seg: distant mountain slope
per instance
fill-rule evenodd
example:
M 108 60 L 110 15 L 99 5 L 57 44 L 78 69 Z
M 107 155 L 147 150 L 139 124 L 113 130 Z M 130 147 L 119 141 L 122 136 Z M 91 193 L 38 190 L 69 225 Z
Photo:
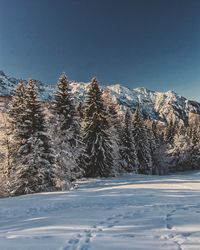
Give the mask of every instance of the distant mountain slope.
M 115 84 L 117 85 L 103 86 L 102 87 L 103 90 L 110 94 L 113 100 L 117 105 L 119 111 L 123 112 L 127 107 L 134 111 L 138 105 L 139 105 L 145 118 L 146 116 L 156 120 L 163 121 L 164 122 L 172 117 L 179 120 L 184 122 L 188 122 L 188 118 L 200 117 L 200 103 L 195 101 L 191 101 L 183 97 L 172 91 L 164 92 L 158 92 L 149 90 L 143 87 L 132 89 L 123 86 L 119 84 Z M 13 95 L 15 88 L 19 81 L 20 80 L 13 77 L 8 76 L 2 71 L 0 71 L 0 96 L 8 96 Z M 47 84 L 37 80 L 35 80 L 41 94 L 41 98 L 46 100 L 51 99 L 53 93 L 55 89 L 55 86 Z M 88 89 L 88 83 L 76 82 L 72 82 L 71 85 L 73 93 L 81 100 L 83 100 Z
M 15 79 L 17 78 L 7 76 L 3 71 L 0 71 L 0 96 L 9 96 L 14 94 L 15 90 L 16 87 L 20 80 L 22 80 L 23 79 Z M 43 99 L 47 99 L 51 98 L 54 88 L 54 86 L 49 85 L 42 82 L 38 80 L 35 80 L 36 83 L 39 89 L 41 96 Z M 23 80 L 24 81 L 28 82 L 27 81 L 27 80 Z

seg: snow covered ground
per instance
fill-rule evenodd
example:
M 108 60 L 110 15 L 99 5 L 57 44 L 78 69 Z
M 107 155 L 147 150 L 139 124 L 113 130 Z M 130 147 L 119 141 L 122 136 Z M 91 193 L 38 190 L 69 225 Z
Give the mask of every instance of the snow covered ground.
M 81 181 L 79 189 L 67 192 L 49 193 L 30 195 L 12 198 L 0 199 L 0 250 L 30 250 L 34 249 L 49 250 L 93 250 L 127 250 L 131 249 L 136 250 L 188 250 L 200 250 L 200 172 L 190 172 L 188 173 L 161 177 L 157 176 L 153 177 L 140 175 L 136 176 L 132 175 L 116 178 Z

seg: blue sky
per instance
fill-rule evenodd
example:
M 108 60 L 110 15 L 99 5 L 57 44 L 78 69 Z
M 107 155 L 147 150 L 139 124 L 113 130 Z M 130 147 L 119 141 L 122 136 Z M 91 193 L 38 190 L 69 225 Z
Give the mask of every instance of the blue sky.
M 28 78 L 33 77 L 49 83 L 56 82 L 61 72 L 66 72 L 70 79 L 81 81 L 88 81 L 92 76 L 96 75 L 102 84 L 120 83 L 131 88 L 143 86 L 153 90 L 165 91 L 171 89 L 187 97 L 200 101 L 200 0 L 194 0 L 0 0 L 0 68 L 6 73 L 17 77 Z

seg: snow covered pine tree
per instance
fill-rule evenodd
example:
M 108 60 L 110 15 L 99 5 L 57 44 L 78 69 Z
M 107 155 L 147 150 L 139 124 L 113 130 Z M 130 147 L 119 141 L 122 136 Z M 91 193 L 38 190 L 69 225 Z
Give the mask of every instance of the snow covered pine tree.
M 104 105 L 108 114 L 108 120 L 107 118 L 109 125 L 110 139 L 112 142 L 112 151 L 113 163 L 114 169 L 113 167 L 114 172 L 113 174 L 117 175 L 125 170 L 121 168 L 119 156 L 120 141 L 121 129 L 121 120 L 118 113 L 117 112 L 117 104 L 113 102 L 112 96 L 108 90 L 104 90 L 102 94 Z
M 33 80 L 30 80 L 27 86 L 20 84 L 16 92 L 16 95 L 13 99 L 10 112 L 11 117 L 15 123 L 15 135 L 17 143 L 15 150 L 16 154 L 11 172 L 11 195 L 17 195 L 53 190 L 53 179 L 54 159 L 53 150 L 52 152 L 49 138 L 46 132 L 45 119 L 43 111 L 38 96 L 37 88 Z
M 164 136 L 165 142 L 172 146 L 174 141 L 174 137 L 176 133 L 177 128 L 177 124 L 174 122 L 172 116 L 169 121 L 167 123 L 166 130 L 165 128 Z
M 112 173 L 113 158 L 112 157 L 112 146 L 110 138 L 109 129 L 109 124 L 107 118 L 107 113 L 103 101 L 102 96 L 102 92 L 100 89 L 96 78 L 93 78 L 88 90 L 85 106 L 85 118 L 84 137 L 84 141 L 86 145 L 86 152 L 88 156 L 88 161 L 86 169 L 86 177 L 109 177 Z
M 12 137 L 12 141 L 10 147 L 12 149 L 10 155 L 10 162 L 11 163 L 6 166 L 6 177 L 8 178 L 8 182 L 12 181 L 11 180 L 11 177 L 12 165 L 15 164 L 16 156 L 17 156 L 16 152 L 22 143 L 23 140 L 26 139 L 26 135 L 23 131 L 23 129 L 25 118 L 24 113 L 25 115 L 25 104 L 24 106 L 25 99 L 25 95 L 26 87 L 24 82 L 20 81 L 15 90 L 15 94 L 12 98 L 12 100 L 10 104 L 9 102 L 8 115 L 8 120 L 10 124 L 10 133 Z
M 84 154 L 83 150 L 83 146 L 81 142 L 80 127 L 75 109 L 74 98 L 72 94 L 69 81 L 64 73 L 63 73 L 59 79 L 57 86 L 57 90 L 55 94 L 55 99 L 53 103 L 53 125 L 52 136 L 54 139 L 54 143 L 55 149 L 57 153 L 56 162 L 57 167 L 56 170 L 56 184 L 59 189 L 67 189 L 70 185 L 71 181 L 73 181 L 77 178 L 83 176 L 83 169 L 81 169 L 83 161 L 82 157 Z
M 192 143 L 191 144 L 190 151 L 192 159 L 192 168 L 195 169 L 200 169 L 200 126 L 199 122 L 195 121 L 190 123 L 188 129 L 188 135 L 191 140 Z
M 136 172 L 138 167 L 138 162 L 137 155 L 135 147 L 135 143 L 134 139 L 132 135 L 132 126 L 131 115 L 129 110 L 127 110 L 125 114 L 124 125 L 123 123 L 122 131 L 120 135 L 120 148 L 119 152 L 120 156 L 120 164 L 122 169 L 126 171 L 124 172 Z
M 135 143 L 136 150 L 139 163 L 138 173 L 145 174 L 152 174 L 152 159 L 148 136 L 146 127 L 144 123 L 144 121 L 140 113 L 140 112 L 139 108 L 137 108 L 133 116 L 132 133 Z

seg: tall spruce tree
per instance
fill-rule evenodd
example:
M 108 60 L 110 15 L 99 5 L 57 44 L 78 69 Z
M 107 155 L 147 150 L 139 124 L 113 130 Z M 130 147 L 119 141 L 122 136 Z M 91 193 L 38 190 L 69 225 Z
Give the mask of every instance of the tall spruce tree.
M 102 92 L 100 89 L 96 78 L 93 78 L 88 90 L 87 97 L 85 107 L 85 120 L 84 137 L 84 141 L 86 145 L 86 152 L 88 156 L 88 159 L 86 171 L 86 177 L 106 177 L 112 174 L 112 166 L 113 162 L 112 153 L 112 146 L 109 132 L 109 124 L 106 109 L 105 109 L 102 97 Z
M 155 125 L 154 121 L 152 121 L 149 119 L 148 118 L 145 122 L 145 125 L 147 133 L 148 143 L 149 141 L 150 152 L 152 159 L 152 174 L 156 174 L 157 170 L 156 163 L 156 158 L 158 143 L 158 141 L 156 137 L 157 136 L 154 129 L 155 129 Z
M 26 112 L 25 114 L 26 106 L 25 102 L 26 96 L 26 86 L 24 82 L 22 81 L 20 81 L 16 88 L 15 93 L 15 94 L 12 98 L 9 109 L 9 115 L 10 121 L 15 130 L 15 137 L 17 144 L 21 144 L 23 140 L 28 138 L 28 134 L 25 133 L 24 129 L 24 125 L 26 118 Z
M 84 119 L 84 110 L 83 103 L 80 101 L 78 105 L 77 110 L 80 122 Z
M 138 162 L 139 160 L 139 165 L 138 172 L 144 174 L 152 174 L 152 159 L 150 146 L 148 136 L 146 127 L 144 123 L 144 121 L 140 113 L 140 112 L 139 108 L 137 108 L 134 114 L 133 118 L 133 122 L 132 133 L 135 143 L 136 150 L 137 154 Z
M 34 81 L 30 80 L 27 86 L 24 94 L 19 98 L 18 91 L 13 101 L 11 111 L 10 110 L 11 118 L 16 122 L 15 131 L 15 135 L 18 140 L 18 144 L 16 146 L 16 151 L 13 167 L 12 165 L 11 186 L 11 193 L 14 195 L 19 195 L 28 193 L 32 193 L 44 191 L 48 191 L 53 189 L 53 180 L 54 158 L 53 151 L 52 151 L 49 138 L 46 132 L 46 124 L 44 115 L 41 104 L 38 98 L 37 88 Z M 17 100 L 21 102 L 22 109 L 15 109 L 14 106 Z M 19 86 L 18 90 L 23 88 Z M 20 119 L 17 118 L 19 115 Z
M 123 124 L 121 133 L 120 134 L 120 147 L 119 151 L 120 157 L 120 162 L 121 168 L 127 172 L 133 172 L 133 171 L 137 172 L 138 164 L 137 154 L 136 152 L 135 143 L 134 139 L 132 135 L 132 124 L 131 115 L 129 110 L 127 110 L 125 114 L 124 124 Z
M 71 92 L 70 83 L 65 74 L 63 73 L 60 77 L 57 86 L 57 90 L 55 94 L 54 107 L 53 107 L 56 114 L 58 114 L 60 121 L 60 128 L 64 131 L 71 128 L 74 125 L 75 109 L 73 101 L 73 97 Z
M 19 148 L 23 145 L 25 140 L 27 140 L 28 136 L 24 133 L 24 123 L 26 118 L 25 115 L 25 102 L 26 88 L 26 84 L 22 81 L 21 80 L 17 86 L 16 85 L 15 93 L 12 97 L 11 101 L 9 104 L 8 111 L 8 115 L 9 129 L 7 130 L 7 134 L 10 134 L 10 138 L 12 138 L 10 141 L 10 149 L 9 165 L 8 163 L 4 170 L 5 172 L 5 177 L 7 180 L 7 188 L 11 193 L 11 186 L 13 186 L 14 181 L 15 167 L 17 166 L 18 162 L 20 156 L 18 152 Z
M 116 106 L 111 99 L 107 107 L 109 125 L 110 129 L 109 128 L 110 134 L 110 138 L 112 142 L 112 146 L 113 152 L 112 151 L 113 158 L 113 162 L 115 173 L 116 174 L 120 173 L 122 169 L 121 168 L 119 153 L 121 141 L 120 139 L 121 131 L 122 128 L 121 127 L 120 121 L 116 108 Z
M 177 124 L 173 121 L 172 116 L 171 118 L 167 123 L 166 130 L 165 128 L 164 136 L 165 142 L 171 145 L 173 145 L 174 139 L 174 137 L 176 133 L 177 128 Z
M 189 124 L 188 131 L 188 135 L 191 140 L 191 148 L 190 152 L 192 159 L 192 161 L 191 159 L 193 169 L 199 169 L 200 163 L 200 126 L 198 121 L 194 121 Z
M 108 115 L 109 129 L 110 134 L 110 138 L 112 142 L 112 146 L 113 152 L 112 151 L 114 170 L 114 174 L 116 174 L 116 175 L 122 171 L 124 171 L 124 169 L 121 169 L 120 159 L 119 154 L 120 143 L 121 127 L 121 121 L 117 112 L 117 104 L 115 103 L 114 102 L 109 90 L 107 88 L 105 91 L 104 89 L 102 96 L 104 104 L 105 107 Z
M 14 147 L 16 143 L 14 136 L 13 138 L 14 125 L 9 117 L 8 113 L 7 113 L 9 109 L 9 101 L 5 101 L 3 109 L 1 109 L 1 115 L 0 136 L 0 145 L 1 149 L 0 156 L 0 183 L 1 181 L 0 188 L 1 188 L 0 195 L 9 195 L 10 191 L 10 186 L 9 184 L 11 171 L 13 162 L 13 158 L 15 151 L 15 147 Z
M 58 82 L 57 86 L 57 90 L 55 94 L 55 99 L 53 105 L 53 136 L 57 153 L 57 159 L 56 157 L 57 165 L 57 186 L 62 189 L 64 189 L 68 187 L 71 181 L 75 180 L 77 177 L 81 177 L 83 173 L 83 165 L 84 161 L 83 157 L 84 153 L 81 137 L 80 131 L 80 127 L 75 107 L 74 101 L 74 97 L 71 92 L 70 83 L 65 74 L 62 74 Z
M 171 163 L 171 167 L 173 171 L 176 170 L 187 170 L 192 169 L 193 165 L 192 160 L 192 141 L 187 134 L 187 128 L 183 125 L 178 125 L 177 128 L 176 133 L 173 140 L 173 147 L 170 152 L 171 152 L 171 158 L 173 159 Z

